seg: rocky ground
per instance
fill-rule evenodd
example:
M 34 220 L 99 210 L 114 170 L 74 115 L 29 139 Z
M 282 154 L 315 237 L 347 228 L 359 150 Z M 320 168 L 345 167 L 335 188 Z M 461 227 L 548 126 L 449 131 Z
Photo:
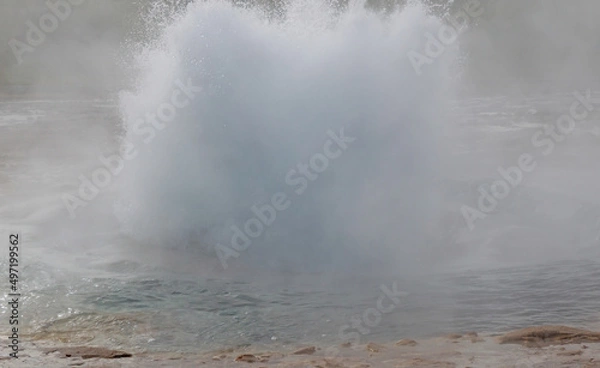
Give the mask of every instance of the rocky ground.
M 306 368 L 392 368 L 460 368 L 499 367 L 512 368 L 555 367 L 600 368 L 600 333 L 563 326 L 538 326 L 498 335 L 484 335 L 473 332 L 420 340 L 405 339 L 385 344 L 369 343 L 358 346 L 345 344 L 333 349 L 315 346 L 300 346 L 294 351 L 272 351 L 256 350 L 251 347 L 240 350 L 231 349 L 199 354 L 130 352 L 93 347 L 61 346 L 45 346 L 41 343 L 35 344 L 25 344 L 18 360 L 9 357 L 8 341 L 1 341 L 0 367 L 92 367 L 96 368 L 107 367 L 250 367 L 266 368 L 273 367 Z

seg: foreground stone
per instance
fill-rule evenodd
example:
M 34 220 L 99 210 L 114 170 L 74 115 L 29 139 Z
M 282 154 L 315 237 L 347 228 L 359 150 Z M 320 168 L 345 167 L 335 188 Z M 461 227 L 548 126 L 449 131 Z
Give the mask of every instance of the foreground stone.
M 418 343 L 414 340 L 410 339 L 403 339 L 396 342 L 397 347 L 398 346 L 416 346 L 417 344 Z
M 74 358 L 78 357 L 84 359 L 99 358 L 108 359 L 112 359 L 132 357 L 132 354 L 123 351 L 115 350 L 108 349 L 99 347 L 62 347 L 45 350 L 47 354 L 58 352 L 62 358 Z
M 311 347 L 306 347 L 298 350 L 293 353 L 293 354 L 298 355 L 311 355 L 315 353 L 316 351 L 316 347 L 314 346 L 309 346 Z
M 600 342 L 600 333 L 591 331 L 564 326 L 534 326 L 510 332 L 500 337 L 498 341 L 502 344 L 520 344 L 526 346 L 542 346 L 587 343 L 595 343 Z

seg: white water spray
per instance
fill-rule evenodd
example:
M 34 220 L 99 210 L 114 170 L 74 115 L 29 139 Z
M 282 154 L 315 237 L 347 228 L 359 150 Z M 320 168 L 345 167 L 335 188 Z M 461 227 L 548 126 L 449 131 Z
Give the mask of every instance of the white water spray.
M 437 205 L 428 186 L 440 171 L 438 142 L 443 123 L 448 82 L 445 55 L 417 75 L 407 56 L 408 50 L 423 50 L 426 32 L 437 33 L 441 23 L 417 5 L 384 16 L 364 9 L 364 4 L 354 4 L 341 13 L 313 1 L 295 2 L 282 21 L 268 21 L 259 10 L 237 8 L 221 2 L 210 1 L 191 4 L 184 16 L 166 28 L 160 41 L 144 50 L 139 58 L 140 77 L 137 90 L 121 97 L 121 107 L 127 132 L 126 139 L 140 149 L 122 180 L 121 196 L 132 208 L 118 213 L 127 231 L 141 242 L 168 247 L 177 241 L 212 254 L 217 243 L 232 249 L 233 225 L 243 230 L 246 222 L 256 216 L 251 207 L 270 203 L 273 194 L 284 192 L 291 204 L 285 211 L 281 211 L 242 254 L 236 262 L 253 262 L 278 268 L 317 269 L 340 269 L 365 263 L 407 268 L 424 254 L 426 232 Z M 330 132 L 341 132 L 356 140 L 320 174 L 306 177 L 306 190 L 297 194 L 299 184 L 290 185 L 288 174 L 322 150 Z M 155 138 L 141 133 L 140 119 L 145 119 L 144 128 L 153 127 L 146 117 L 171 99 L 175 81 L 189 82 L 202 88 L 188 106 L 177 109 L 177 117 L 155 132 Z

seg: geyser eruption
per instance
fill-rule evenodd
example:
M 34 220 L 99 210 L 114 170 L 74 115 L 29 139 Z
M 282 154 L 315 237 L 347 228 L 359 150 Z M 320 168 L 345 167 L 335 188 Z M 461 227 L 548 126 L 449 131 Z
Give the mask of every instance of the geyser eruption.
M 411 6 L 385 15 L 366 10 L 363 3 L 351 4 L 345 11 L 337 11 L 316 1 L 293 2 L 280 19 L 272 20 L 257 9 L 240 8 L 223 2 L 211 1 L 192 3 L 181 17 L 165 28 L 160 40 L 145 48 L 138 57 L 139 79 L 136 91 L 121 95 L 121 108 L 126 131 L 124 146 L 132 144 L 140 151 L 121 180 L 122 205 L 116 208 L 125 230 L 144 244 L 162 247 L 180 246 L 223 261 L 229 266 L 239 261 L 277 269 L 316 270 L 341 270 L 365 265 L 390 266 L 396 269 L 416 264 L 428 251 L 427 234 L 438 209 L 431 187 L 441 168 L 439 145 L 449 81 L 446 66 L 451 50 L 424 67 L 419 76 L 406 55 L 411 50 L 423 50 L 427 33 L 437 34 L 442 21 L 427 14 L 422 6 Z

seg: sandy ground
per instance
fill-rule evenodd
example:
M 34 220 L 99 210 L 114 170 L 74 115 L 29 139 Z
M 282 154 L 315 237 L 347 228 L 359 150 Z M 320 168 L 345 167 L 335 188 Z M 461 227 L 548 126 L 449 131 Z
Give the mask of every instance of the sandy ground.
M 292 351 L 264 351 L 254 350 L 250 347 L 240 351 L 228 350 L 199 354 L 125 352 L 99 348 L 81 347 L 64 347 L 27 344 L 17 360 L 8 357 L 7 340 L 1 341 L 0 367 L 112 367 L 235 367 L 354 368 L 386 367 L 405 368 L 504 367 L 508 368 L 557 367 L 600 368 L 600 333 L 560 326 L 542 326 L 518 330 L 502 335 L 479 335 L 474 332 L 421 340 L 405 339 L 385 344 L 370 343 L 354 346 L 342 345 L 334 349 L 322 347 L 304 346 Z

